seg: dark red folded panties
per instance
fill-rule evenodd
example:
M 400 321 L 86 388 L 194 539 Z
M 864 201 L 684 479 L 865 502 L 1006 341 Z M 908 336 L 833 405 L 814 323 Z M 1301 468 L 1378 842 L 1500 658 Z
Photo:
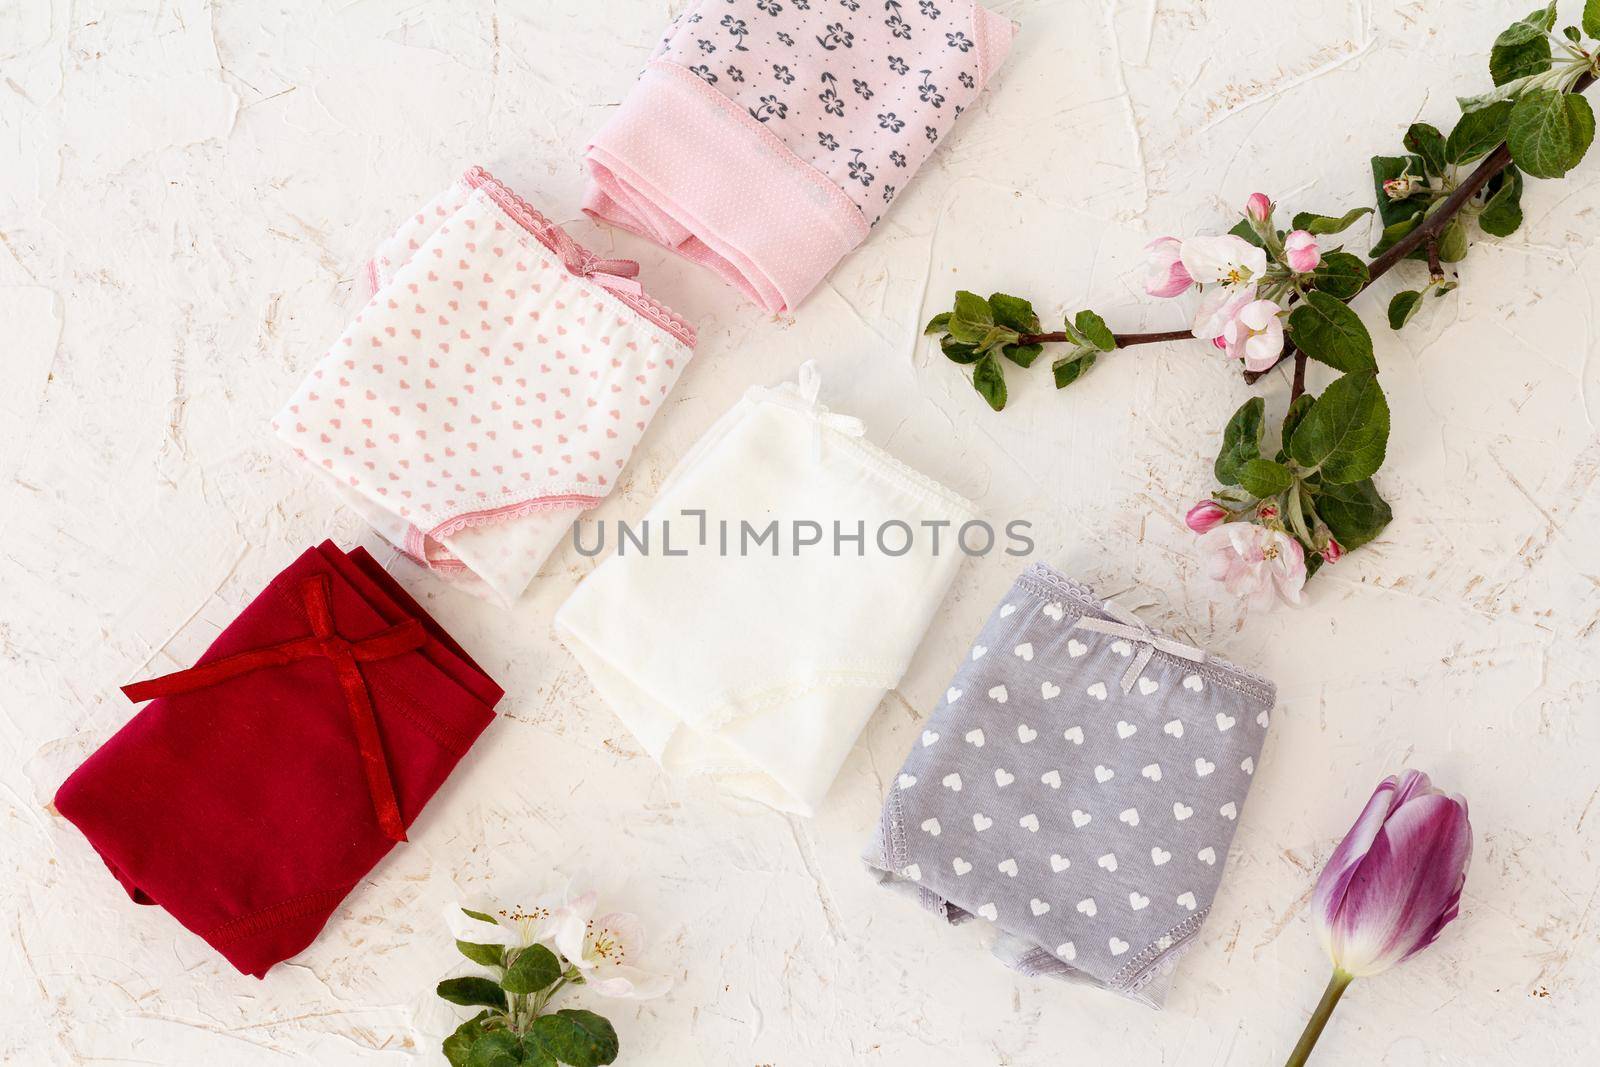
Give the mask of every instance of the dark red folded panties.
M 257 976 L 308 946 L 346 895 L 395 844 L 491 720 L 502 691 L 441 627 L 362 548 L 346 554 L 326 541 L 292 563 L 224 630 L 192 669 L 124 687 L 130 699 L 151 702 L 82 764 L 59 789 L 54 806 L 83 832 L 135 902 L 159 905 L 224 955 L 239 971 Z

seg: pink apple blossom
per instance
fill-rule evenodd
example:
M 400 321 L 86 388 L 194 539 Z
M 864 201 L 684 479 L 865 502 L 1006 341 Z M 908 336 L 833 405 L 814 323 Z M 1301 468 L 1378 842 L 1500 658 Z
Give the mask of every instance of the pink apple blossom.
M 1216 527 L 1198 539 L 1210 578 L 1221 583 L 1230 594 L 1245 600 L 1253 608 L 1268 608 L 1279 600 L 1298 606 L 1306 576 L 1304 550 L 1296 540 L 1284 532 L 1247 522 L 1233 522 Z
M 1180 256 L 1187 273 L 1197 282 L 1208 284 L 1216 283 L 1231 288 L 1238 289 L 1248 286 L 1252 289 L 1265 272 L 1267 264 L 1265 250 L 1235 235 L 1221 235 L 1193 237 L 1181 243 Z
M 1254 299 L 1258 281 L 1266 271 L 1266 254 L 1263 250 L 1234 235 L 1194 237 L 1181 243 L 1182 265 L 1192 279 L 1207 286 L 1191 328 L 1197 338 L 1209 340 L 1221 336 L 1240 308 Z
M 1321 259 L 1321 254 L 1315 236 L 1306 230 L 1295 230 L 1288 234 L 1284 246 L 1286 261 L 1291 269 L 1297 273 L 1309 273 L 1317 267 Z
M 1228 511 L 1215 501 L 1205 500 L 1196 504 L 1186 513 L 1185 522 L 1189 529 L 1198 534 L 1204 534 L 1226 520 Z
M 1248 217 L 1254 222 L 1260 223 L 1265 222 L 1272 212 L 1273 208 L 1272 202 L 1264 193 L 1256 192 L 1247 199 L 1245 211 Z
M 1225 331 L 1241 309 L 1254 299 L 1254 285 L 1241 290 L 1234 290 L 1224 286 L 1216 285 L 1206 290 L 1196 311 L 1192 327 L 1193 335 L 1201 339 L 1213 339 L 1222 343 L 1216 346 L 1226 351 Z
M 1241 360 L 1248 371 L 1263 371 L 1273 366 L 1283 351 L 1284 343 L 1284 330 L 1279 305 L 1269 300 L 1255 300 L 1240 307 L 1233 318 L 1224 325 L 1222 336 L 1225 340 L 1227 356 Z
M 1326 563 L 1332 564 L 1338 562 L 1346 552 L 1336 539 L 1330 537 L 1326 546 L 1322 551 L 1321 555 Z
M 1177 237 L 1165 236 L 1153 240 L 1145 246 L 1147 251 L 1145 288 L 1150 295 L 1164 298 L 1177 297 L 1194 285 L 1194 280 L 1185 268 L 1181 259 L 1182 242 Z

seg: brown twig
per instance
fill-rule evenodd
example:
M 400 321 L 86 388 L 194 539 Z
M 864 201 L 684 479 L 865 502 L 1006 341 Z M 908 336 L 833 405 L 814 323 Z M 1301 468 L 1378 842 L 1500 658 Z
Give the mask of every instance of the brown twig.
M 1194 338 L 1190 329 L 1168 331 L 1145 333 L 1113 334 L 1118 348 L 1148 343 L 1157 343 Z M 1072 339 L 1063 331 L 1047 333 L 1019 335 L 1018 344 L 1062 343 Z
M 1291 389 L 1290 402 L 1292 403 L 1304 393 L 1306 384 L 1306 371 L 1308 360 L 1306 353 L 1297 349 L 1291 344 L 1287 350 L 1293 352 L 1295 362 Z

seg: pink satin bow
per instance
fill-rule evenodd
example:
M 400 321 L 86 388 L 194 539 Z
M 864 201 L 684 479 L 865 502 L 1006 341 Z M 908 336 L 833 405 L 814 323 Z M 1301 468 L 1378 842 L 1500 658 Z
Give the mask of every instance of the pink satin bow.
M 636 279 L 641 267 L 636 261 L 621 259 L 603 259 L 583 248 L 558 225 L 551 223 L 549 235 L 556 251 L 568 271 L 576 276 L 589 279 L 613 292 L 635 296 L 643 295 L 642 284 Z

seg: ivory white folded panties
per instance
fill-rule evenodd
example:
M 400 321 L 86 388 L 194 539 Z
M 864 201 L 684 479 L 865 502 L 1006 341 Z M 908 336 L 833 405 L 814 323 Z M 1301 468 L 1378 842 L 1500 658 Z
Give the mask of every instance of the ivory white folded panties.
M 1022 574 L 977 636 L 890 788 L 866 861 L 881 883 L 902 890 L 951 924 L 980 916 L 998 929 L 994 952 L 1016 970 L 1098 985 L 1153 1006 L 1161 1005 L 1177 959 L 1200 929 L 1214 898 L 1268 728 L 1274 685 L 1144 625 L 1137 617 L 1039 563 Z
M 864 440 L 862 424 L 816 404 L 818 379 L 808 363 L 797 386 L 752 389 L 706 433 L 671 474 L 641 525 L 651 548 L 641 552 L 636 529 L 583 581 L 555 617 L 558 632 L 604 698 L 648 751 L 671 775 L 712 775 L 722 789 L 809 816 L 819 804 L 869 716 L 901 677 L 962 562 L 956 534 L 977 512 L 970 502 L 905 466 Z M 580 531 L 580 545 L 595 538 Z
M 479 167 L 407 219 L 367 266 L 373 296 L 275 419 L 273 428 L 301 456 L 329 477 L 356 509 L 395 546 L 437 571 L 483 585 L 505 603 L 518 597 L 579 512 L 596 505 L 609 493 L 642 434 L 692 354 L 695 333 L 685 322 L 642 293 L 632 261 L 599 259 Z

